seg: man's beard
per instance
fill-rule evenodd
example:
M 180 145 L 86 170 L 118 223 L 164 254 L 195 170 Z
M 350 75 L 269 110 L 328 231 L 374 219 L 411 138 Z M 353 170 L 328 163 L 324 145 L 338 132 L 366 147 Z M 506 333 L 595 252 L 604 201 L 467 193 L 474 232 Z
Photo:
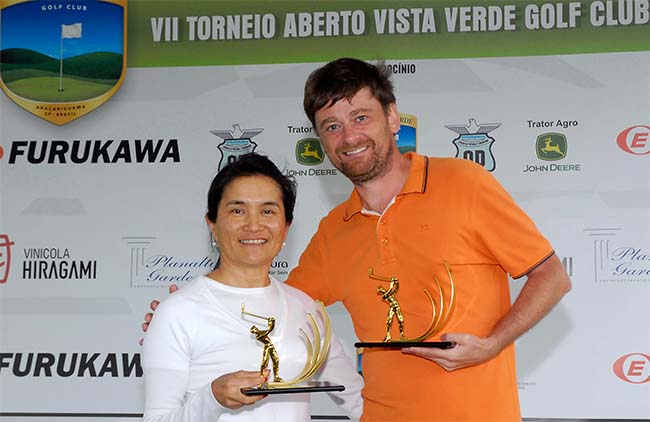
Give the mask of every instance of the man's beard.
M 343 160 L 339 161 L 337 168 L 340 171 L 355 185 L 365 183 L 373 180 L 387 173 L 389 169 L 391 156 L 392 158 L 393 150 L 389 145 L 382 157 L 381 152 L 376 147 L 376 142 L 371 140 L 373 148 L 372 160 L 370 168 L 364 171 L 354 168 L 357 167 L 353 162 L 350 166 Z

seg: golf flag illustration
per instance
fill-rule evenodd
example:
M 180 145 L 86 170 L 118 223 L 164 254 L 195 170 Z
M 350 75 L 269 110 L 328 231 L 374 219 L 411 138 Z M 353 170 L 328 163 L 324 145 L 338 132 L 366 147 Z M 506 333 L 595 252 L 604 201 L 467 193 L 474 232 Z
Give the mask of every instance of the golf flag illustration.
M 127 51 L 127 0 L 77 0 L 74 8 L 60 7 L 60 1 L 48 0 L 26 0 L 16 1 L 0 0 L 0 88 L 16 104 L 34 115 L 57 125 L 64 125 L 93 111 L 111 98 L 121 86 L 125 78 Z
M 71 25 L 62 25 L 61 32 L 60 64 L 59 87 L 59 91 L 63 91 L 62 83 L 63 77 L 63 39 L 69 38 L 72 39 L 77 38 L 81 38 L 82 30 L 82 23 L 76 23 Z
M 61 34 L 62 39 L 65 38 L 81 38 L 82 30 L 82 24 L 80 23 L 74 23 L 76 24 L 68 25 L 62 25 L 62 36 Z

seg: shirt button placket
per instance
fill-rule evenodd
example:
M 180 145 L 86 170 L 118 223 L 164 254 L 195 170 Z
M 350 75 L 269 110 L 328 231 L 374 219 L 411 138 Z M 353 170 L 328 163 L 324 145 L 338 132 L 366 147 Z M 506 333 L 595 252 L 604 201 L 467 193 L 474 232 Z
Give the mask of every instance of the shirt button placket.
M 390 259 L 393 253 L 390 247 L 390 237 L 388 231 L 388 225 L 386 217 L 382 216 L 379 221 L 378 228 L 378 239 L 380 247 L 380 253 L 382 257 L 382 260 Z

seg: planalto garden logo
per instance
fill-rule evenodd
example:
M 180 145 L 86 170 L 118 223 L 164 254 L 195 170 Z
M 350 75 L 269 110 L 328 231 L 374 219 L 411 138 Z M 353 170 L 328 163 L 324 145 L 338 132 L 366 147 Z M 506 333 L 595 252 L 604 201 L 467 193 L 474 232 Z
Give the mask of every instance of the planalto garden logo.
M 648 242 L 647 231 L 635 230 L 629 233 L 619 227 L 609 227 L 605 228 L 584 228 L 593 247 L 594 281 L 599 284 L 612 283 L 632 283 L 640 285 L 650 285 L 650 253 L 647 248 Z
M 153 287 L 166 287 L 173 283 L 185 282 L 214 270 L 217 265 L 217 259 L 206 255 L 190 256 L 180 256 L 172 252 L 165 251 L 161 252 L 154 244 L 157 237 L 141 236 L 122 236 L 128 247 L 130 258 L 130 288 Z
M 62 125 L 93 111 L 113 96 L 122 84 L 126 69 L 126 30 L 127 0 L 77 0 L 73 1 L 31 0 L 0 0 L 0 86 L 7 96 L 18 105 L 33 114 L 57 125 Z

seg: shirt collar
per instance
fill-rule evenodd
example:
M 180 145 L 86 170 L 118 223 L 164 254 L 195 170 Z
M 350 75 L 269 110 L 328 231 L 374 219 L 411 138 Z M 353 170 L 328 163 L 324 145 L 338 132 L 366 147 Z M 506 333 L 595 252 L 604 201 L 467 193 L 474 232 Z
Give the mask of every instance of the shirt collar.
M 417 154 L 413 152 L 408 152 L 403 155 L 411 160 L 411 164 L 408 177 L 401 191 L 397 196 L 412 193 L 424 193 L 427 187 L 428 165 L 428 157 Z M 360 196 L 355 188 L 352 192 L 346 203 L 344 219 L 346 222 L 356 214 L 361 212 L 363 208 Z

